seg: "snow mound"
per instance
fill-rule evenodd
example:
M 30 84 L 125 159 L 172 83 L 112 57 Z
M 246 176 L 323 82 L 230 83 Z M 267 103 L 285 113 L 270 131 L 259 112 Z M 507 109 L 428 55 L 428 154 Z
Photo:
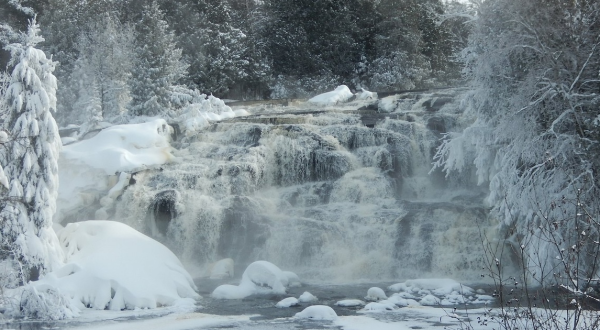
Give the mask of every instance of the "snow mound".
M 227 258 L 218 261 L 211 266 L 209 272 L 210 273 L 209 278 L 212 279 L 217 279 L 230 278 L 234 276 L 234 262 L 232 258 Z
M 212 292 L 211 296 L 215 299 L 235 299 L 239 300 L 249 296 L 253 294 L 254 292 L 253 288 L 249 287 L 225 284 L 219 286 Z
M 299 305 L 299 301 L 297 298 L 293 297 L 288 297 L 278 302 L 276 305 L 277 308 L 288 308 L 293 306 L 297 306 Z
M 339 86 L 333 91 L 320 94 L 308 100 L 307 102 L 320 104 L 325 105 L 332 105 L 349 100 L 354 95 L 346 85 Z
M 375 301 L 388 299 L 385 293 L 381 288 L 377 287 L 370 287 L 372 288 L 368 289 L 367 295 L 364 300 L 371 301 Z
M 285 294 L 290 282 L 289 278 L 298 279 L 297 275 L 291 272 L 285 272 L 275 265 L 266 261 L 256 261 L 249 265 L 243 273 L 241 282 L 238 286 L 228 285 L 222 285 L 216 288 L 212 293 L 212 297 L 218 299 L 242 299 L 253 294 Z
M 372 302 L 368 304 L 364 307 L 362 311 L 373 312 L 379 312 L 392 311 L 398 307 L 394 304 L 394 303 L 387 300 L 381 300 L 383 301 L 376 302 Z
M 453 305 L 469 303 L 486 303 L 489 301 L 485 295 L 475 294 L 475 290 L 452 279 L 417 279 L 391 285 L 388 289 L 397 293 L 392 296 L 397 306 L 410 303 L 409 300 L 413 301 L 418 300 L 420 305 Z M 482 297 L 482 299 L 477 298 Z
M 71 298 L 78 308 L 85 308 L 119 310 L 141 308 L 153 308 L 180 303 L 181 299 L 189 298 L 194 299 L 200 298 L 191 277 L 174 254 L 161 244 L 122 223 L 110 221 L 86 221 L 68 224 L 58 235 L 67 256 L 66 265 L 48 274 L 39 281 L 39 285 L 46 285 L 57 288 Z
M 401 296 L 401 294 L 396 293 L 389 297 L 388 300 L 389 301 L 400 307 L 416 307 L 421 306 L 421 304 L 415 300 L 410 298 L 405 298 Z
M 425 306 L 429 306 L 440 305 L 441 303 L 440 299 L 430 294 L 423 297 L 422 297 L 420 301 L 419 301 L 421 305 Z
M 336 320 L 338 317 L 335 311 L 331 307 L 322 305 L 314 305 L 306 308 L 301 312 L 295 314 L 295 318 L 305 319 L 320 320 Z
M 183 109 L 182 114 L 178 119 L 180 126 L 186 135 L 188 136 L 192 135 L 208 126 L 211 122 L 215 122 L 231 118 L 250 115 L 250 113 L 243 109 L 233 111 L 230 107 L 226 105 L 224 101 L 212 95 L 201 95 L 200 97 L 201 101 L 189 104 Z
M 343 307 L 348 307 L 365 306 L 365 302 L 361 300 L 357 299 L 344 299 L 346 300 L 337 301 L 335 304 L 335 305 Z
M 298 298 L 299 302 L 306 303 L 314 302 L 318 301 L 318 298 L 309 292 L 307 291 L 306 291 Z
M 68 145 L 63 147 L 61 156 L 71 160 L 78 160 L 93 168 L 102 170 L 109 175 L 119 172 L 130 172 L 160 165 L 168 162 L 174 158 L 170 152 L 170 135 L 173 129 L 162 119 L 156 119 L 143 123 L 112 126 L 101 131 L 92 138 Z

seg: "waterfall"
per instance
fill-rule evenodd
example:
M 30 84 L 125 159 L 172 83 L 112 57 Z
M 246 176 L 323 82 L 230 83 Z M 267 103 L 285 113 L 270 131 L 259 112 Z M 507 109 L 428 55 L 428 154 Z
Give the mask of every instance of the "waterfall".
M 307 109 L 276 107 L 253 111 L 253 116 L 215 123 L 197 135 L 183 139 L 174 145 L 177 162 L 165 165 L 161 169 L 135 173 L 135 184 L 128 187 L 117 203 L 115 217 L 162 241 L 186 261 L 201 265 L 232 257 L 239 268 L 259 259 L 271 261 L 282 268 L 293 270 L 308 280 L 320 281 L 347 280 L 391 280 L 410 277 L 448 276 L 465 280 L 478 277 L 483 263 L 479 232 L 493 229 L 483 202 L 485 191 L 476 188 L 468 173 L 461 179 L 447 179 L 438 172 L 430 173 L 433 154 L 442 133 L 452 129 L 461 113 L 430 107 L 437 95 L 415 95 L 398 99 L 396 112 L 345 108 Z

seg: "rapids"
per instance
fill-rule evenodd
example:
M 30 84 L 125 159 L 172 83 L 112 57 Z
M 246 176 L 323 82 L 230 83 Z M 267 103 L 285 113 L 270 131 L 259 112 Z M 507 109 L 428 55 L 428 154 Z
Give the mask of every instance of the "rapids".
M 179 135 L 172 144 L 177 161 L 156 170 L 137 172 L 132 177 L 131 184 L 117 202 L 114 217 L 168 245 L 186 263 L 207 265 L 223 258 L 233 258 L 238 275 L 253 260 L 267 260 L 282 268 L 294 271 L 304 280 L 327 282 L 364 280 L 387 281 L 400 278 L 447 277 L 470 281 L 480 277 L 484 254 L 479 233 L 494 230 L 484 202 L 487 188 L 477 187 L 472 173 L 462 173 L 460 177 L 447 178 L 436 170 L 430 173 L 433 155 L 443 133 L 460 129 L 461 111 L 452 101 L 456 90 L 442 90 L 428 93 L 410 93 L 388 97 L 378 101 L 353 101 L 337 106 L 324 107 L 301 102 L 286 105 L 258 104 L 246 108 L 252 115 L 219 122 L 193 136 Z

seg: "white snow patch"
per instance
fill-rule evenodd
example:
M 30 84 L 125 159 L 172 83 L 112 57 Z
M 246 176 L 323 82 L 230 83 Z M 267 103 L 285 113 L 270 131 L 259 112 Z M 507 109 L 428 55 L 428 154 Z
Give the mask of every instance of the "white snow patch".
M 299 301 L 297 298 L 293 297 L 288 297 L 278 302 L 276 305 L 277 308 L 288 308 L 293 306 L 297 306 L 299 305 Z
M 368 303 L 362 310 L 362 311 L 373 312 L 379 312 L 392 311 L 396 309 L 398 309 L 397 308 L 396 304 L 388 300 L 380 300 L 382 301 Z
M 338 317 L 335 311 L 331 307 L 323 305 L 314 305 L 306 308 L 301 312 L 295 314 L 295 318 L 305 319 L 320 320 L 336 320 Z
M 335 304 L 335 305 L 343 307 L 349 307 L 364 306 L 365 304 L 365 302 L 361 300 L 357 299 L 344 299 L 346 300 L 337 301 Z
M 95 309 L 105 309 L 116 310 L 142 308 L 153 308 L 181 303 L 182 298 L 192 301 L 201 297 L 195 292 L 196 288 L 190 276 L 173 253 L 161 244 L 122 223 L 110 221 L 86 221 L 68 224 L 58 235 L 67 257 L 67 263 L 62 267 L 48 274 L 36 283 L 58 288 L 62 292 L 68 295 L 79 308 L 89 307 Z
M 90 167 L 103 170 L 108 176 L 120 172 L 130 172 L 161 165 L 173 159 L 170 150 L 170 135 L 173 129 L 162 119 L 155 119 L 144 123 L 137 124 L 117 125 L 104 129 L 92 138 L 68 145 L 63 147 L 61 157 L 82 162 Z
M 307 102 L 320 104 L 325 105 L 333 105 L 339 103 L 344 102 L 351 98 L 354 95 L 346 85 L 339 86 L 333 91 L 320 94 L 308 100 Z
M 318 301 L 318 298 L 309 292 L 307 291 L 306 291 L 298 298 L 299 302 L 306 303 L 314 302 Z
M 404 323 L 395 322 L 389 323 L 377 320 L 369 317 L 361 316 L 343 316 L 335 320 L 334 324 L 344 330 L 365 330 L 369 329 L 386 330 L 411 330 L 412 328 L 408 325 Z

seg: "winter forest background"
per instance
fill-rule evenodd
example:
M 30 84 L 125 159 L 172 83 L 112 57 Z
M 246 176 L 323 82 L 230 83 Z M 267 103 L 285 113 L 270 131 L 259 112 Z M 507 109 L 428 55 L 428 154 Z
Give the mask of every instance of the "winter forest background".
M 10 183 L 1 188 L 4 195 L 0 225 L 3 252 L 18 244 L 7 219 L 14 219 L 15 212 L 31 219 L 35 234 L 45 242 L 54 207 L 53 176 L 57 175 L 55 158 L 60 147 L 56 124 L 48 117 L 51 109 L 58 126 L 81 125 L 81 136 L 101 122 L 120 124 L 140 116 L 178 117 L 210 93 L 222 99 L 304 98 L 345 84 L 355 91 L 361 88 L 382 92 L 453 86 L 467 86 L 459 104 L 469 118 L 460 131 L 446 133 L 441 140 L 433 166 L 450 176 L 470 171 L 480 185 L 489 186 L 488 203 L 513 245 L 532 248 L 522 253 L 537 257 L 526 259 L 544 272 L 553 268 L 548 246 L 565 246 L 583 257 L 564 275 L 580 286 L 576 279 L 586 279 L 588 286 L 598 271 L 600 131 L 600 1 L 591 0 L 569 1 L 547 0 L 487 0 L 464 2 L 429 0 L 199 0 L 166 1 L 122 0 L 5 0 L 0 3 L 0 41 L 5 48 L 0 54 L 0 115 L 3 134 L 0 160 Z M 17 258 L 30 266 L 24 279 L 35 279 L 51 262 L 22 254 Z M 25 65 L 31 65 L 41 81 L 14 88 L 14 76 L 27 76 Z M 39 88 L 46 90 L 49 99 L 31 99 Z M 32 148 L 20 148 L 16 138 L 27 138 Z M 17 95 L 23 95 L 32 113 L 27 115 Z M 40 31 L 27 27 L 35 15 Z

